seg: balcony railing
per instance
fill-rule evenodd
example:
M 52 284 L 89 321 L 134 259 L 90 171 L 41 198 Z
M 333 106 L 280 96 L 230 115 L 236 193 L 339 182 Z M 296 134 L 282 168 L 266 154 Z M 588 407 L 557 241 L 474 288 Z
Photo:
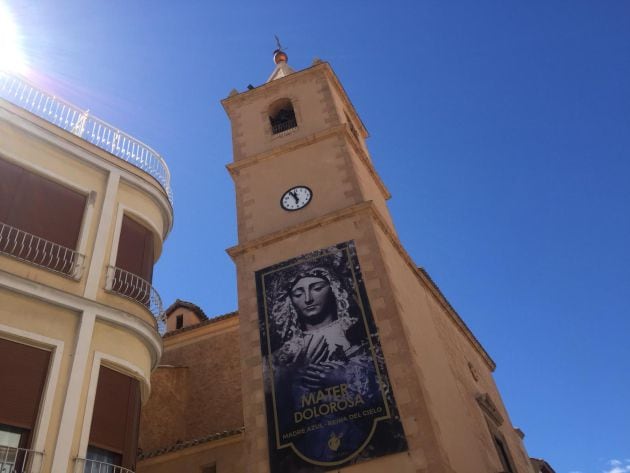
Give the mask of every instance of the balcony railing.
M 4 223 L 0 221 L 0 253 L 7 255 L 78 280 L 81 276 L 85 257 L 76 251 L 34 235 Z
M 134 473 L 133 470 L 128 469 L 121 466 L 111 464 L 94 460 L 80 458 L 76 458 L 75 465 L 75 473 Z
M 272 132 L 274 135 L 277 134 L 282 133 L 289 130 L 297 127 L 297 122 L 295 117 L 288 120 L 281 122 L 273 124 L 272 125 Z
M 0 445 L 0 473 L 40 473 L 44 453 L 22 448 L 17 448 Z
M 137 275 L 123 269 L 113 266 L 108 266 L 107 271 L 107 275 L 106 290 L 131 299 L 141 304 L 150 311 L 157 320 L 159 330 L 163 332 L 164 316 L 164 312 L 162 302 L 158 293 L 150 283 Z
M 172 193 L 170 185 L 170 172 L 163 158 L 152 148 L 104 121 L 97 118 L 69 103 L 40 89 L 23 79 L 0 71 L 0 97 L 16 105 L 85 140 L 146 172 L 157 180 L 166 192 L 172 204 Z

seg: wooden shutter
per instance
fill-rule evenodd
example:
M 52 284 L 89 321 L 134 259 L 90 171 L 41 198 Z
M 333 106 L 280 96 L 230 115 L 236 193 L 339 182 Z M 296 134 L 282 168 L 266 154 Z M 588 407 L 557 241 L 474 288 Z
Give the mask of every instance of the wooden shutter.
M 46 380 L 50 358 L 50 352 L 45 350 L 14 342 L 4 339 L 0 339 L 0 424 L 4 424 L 31 430 L 35 427 L 43 390 Z
M 117 257 L 116 266 L 132 273 L 151 283 L 152 279 L 154 256 L 153 234 L 146 228 L 132 219 L 124 215 L 123 217 L 119 242 Z
M 20 186 L 21 181 L 25 175 L 25 171 L 21 168 L 4 160 L 0 160 L 0 221 L 9 224 L 9 215 L 14 203 L 15 197 L 17 190 Z
M 86 196 L 55 182 L 25 170 L 0 159 L 0 220 L 10 225 L 50 241 L 71 249 L 76 249 L 86 201 Z
M 140 413 L 140 388 L 137 380 L 105 367 L 101 366 L 99 375 L 90 434 L 89 444 L 122 455 L 124 467 L 134 469 L 137 450 L 138 433 Z

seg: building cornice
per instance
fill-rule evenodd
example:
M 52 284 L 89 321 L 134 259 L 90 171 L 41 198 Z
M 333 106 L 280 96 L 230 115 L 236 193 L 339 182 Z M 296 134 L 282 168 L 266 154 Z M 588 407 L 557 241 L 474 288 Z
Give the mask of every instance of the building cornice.
M 365 201 L 289 227 L 285 229 L 263 236 L 230 248 L 226 250 L 230 257 L 235 260 L 245 254 L 284 240 L 293 236 L 317 227 L 321 227 L 352 216 L 366 213 L 373 219 L 384 234 L 422 285 L 426 287 L 443 308 L 451 320 L 481 357 L 491 371 L 495 370 L 496 364 L 483 347 L 463 320 L 447 300 L 438 287 L 423 269 L 418 268 L 404 248 L 395 234 L 377 209 L 373 201 Z
M 370 136 L 366 128 L 349 97 L 328 61 L 315 60 L 311 66 L 288 75 L 271 81 L 249 90 L 239 93 L 237 92 L 220 101 L 229 117 L 230 115 L 232 104 L 241 104 L 253 101 L 260 97 L 265 95 L 278 86 L 286 87 L 286 85 L 298 80 L 303 80 L 304 76 L 309 75 L 314 75 L 322 71 L 337 89 L 341 98 L 344 103 L 353 113 L 357 118 L 361 131 L 362 136 L 366 138 Z
M 110 324 L 121 327 L 137 335 L 147 348 L 151 356 L 151 365 L 153 369 L 158 365 L 163 349 L 162 340 L 157 331 L 156 325 L 152 325 L 136 316 L 89 299 L 29 280 L 8 272 L 0 270 L 0 286 L 8 290 L 26 295 L 31 298 L 36 299 L 80 313 L 91 311 L 96 314 L 96 319 Z
M 369 157 L 366 153 L 364 149 L 359 147 L 346 122 L 342 124 L 317 132 L 308 136 L 296 139 L 267 151 L 261 152 L 240 160 L 231 163 L 225 166 L 233 178 L 238 175 L 239 171 L 242 169 L 289 152 L 295 151 L 334 136 L 343 135 L 351 145 L 359 159 L 375 182 L 384 199 L 388 200 L 392 197 L 387 188 L 376 171 Z
M 122 171 L 121 176 L 124 181 L 151 197 L 158 205 L 161 210 L 164 223 L 163 241 L 173 228 L 174 213 L 172 205 L 160 183 L 151 175 L 92 144 L 50 123 L 45 120 L 6 101 L 0 99 L 0 118 L 34 136 L 54 146 L 92 166 L 108 173 Z

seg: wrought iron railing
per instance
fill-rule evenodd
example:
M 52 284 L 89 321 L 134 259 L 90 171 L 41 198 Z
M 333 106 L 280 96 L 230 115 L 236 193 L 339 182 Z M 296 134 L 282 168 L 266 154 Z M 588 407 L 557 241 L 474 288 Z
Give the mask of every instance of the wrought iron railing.
M 4 254 L 75 279 L 80 279 L 83 270 L 85 257 L 76 251 L 32 234 L 4 223 L 0 221 L 0 253 Z
M 161 298 L 156 290 L 150 283 L 139 276 L 123 269 L 113 266 L 108 266 L 107 271 L 107 275 L 106 290 L 131 299 L 141 304 L 151 312 L 158 322 L 158 327 L 162 332 L 164 321 L 164 312 Z
M 285 121 L 273 124 L 272 125 L 272 133 L 274 134 L 278 134 L 289 130 L 297 127 L 297 122 L 295 117 Z
M 0 71 L 0 97 L 36 115 L 65 130 L 74 134 L 125 161 L 130 163 L 146 172 L 156 179 L 164 189 L 172 204 L 172 193 L 170 185 L 170 172 L 163 158 L 152 148 L 122 131 L 100 119 L 90 115 L 88 110 L 82 110 L 70 103 L 46 92 L 29 83 L 25 79 Z
M 44 453 L 23 448 L 17 448 L 0 445 L 0 473 L 40 473 Z
M 133 470 L 116 465 L 104 462 L 93 460 L 80 458 L 76 458 L 75 463 L 75 473 L 134 473 Z

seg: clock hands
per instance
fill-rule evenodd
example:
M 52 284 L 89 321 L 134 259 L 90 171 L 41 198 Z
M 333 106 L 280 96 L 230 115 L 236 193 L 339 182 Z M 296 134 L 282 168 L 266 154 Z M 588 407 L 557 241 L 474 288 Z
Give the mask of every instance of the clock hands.
M 308 187 L 302 186 L 296 186 L 289 189 L 282 195 L 280 204 L 283 209 L 288 211 L 299 210 L 308 205 L 312 198 L 312 191 Z

